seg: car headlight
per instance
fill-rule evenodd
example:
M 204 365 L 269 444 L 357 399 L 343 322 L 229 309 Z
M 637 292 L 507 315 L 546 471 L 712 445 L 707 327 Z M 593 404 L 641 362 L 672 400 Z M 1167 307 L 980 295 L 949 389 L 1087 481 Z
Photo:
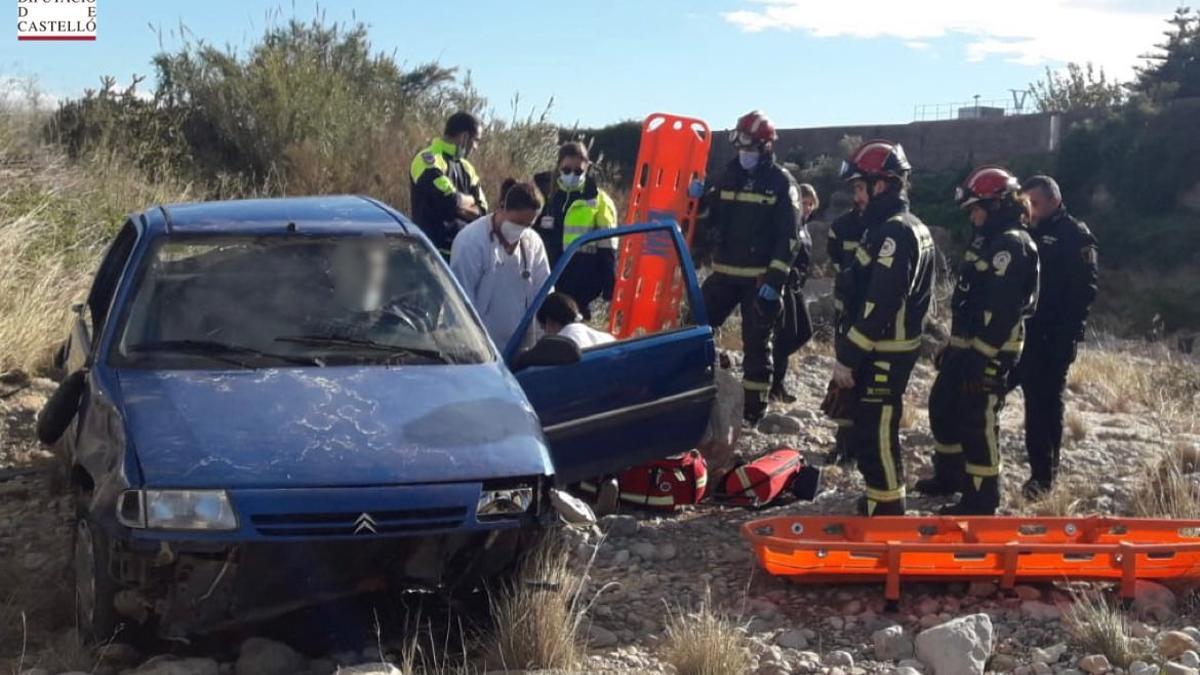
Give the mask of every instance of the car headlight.
M 510 517 L 523 514 L 530 510 L 534 502 L 534 490 L 531 486 L 501 489 L 485 489 L 481 492 L 477 506 L 476 514 L 478 519 L 484 519 Z
M 127 527 L 172 530 L 233 530 L 237 528 L 237 519 L 227 493 L 222 490 L 129 490 L 122 493 L 117 505 L 118 520 Z

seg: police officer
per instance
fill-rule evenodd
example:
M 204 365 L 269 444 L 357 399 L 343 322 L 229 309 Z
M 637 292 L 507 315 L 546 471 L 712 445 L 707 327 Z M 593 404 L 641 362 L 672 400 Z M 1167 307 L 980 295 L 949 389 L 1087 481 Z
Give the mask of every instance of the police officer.
M 798 185 L 802 209 L 802 222 L 799 237 L 800 246 L 790 272 L 782 294 L 783 312 L 780 321 L 775 328 L 772 346 L 773 370 L 772 384 L 769 394 L 769 400 L 785 403 L 793 403 L 798 399 L 788 391 L 785 381 L 791 355 L 799 351 L 811 338 L 813 334 L 811 319 L 802 289 L 807 279 L 811 257 L 812 243 L 806 224 L 813 212 L 819 208 L 819 198 L 814 187 L 806 183 Z
M 867 486 L 866 494 L 859 502 L 860 512 L 866 515 L 902 515 L 905 511 L 905 485 L 898 427 L 903 411 L 903 396 L 918 355 L 923 324 L 929 308 L 934 278 L 932 237 L 924 224 L 910 212 L 907 191 L 911 166 L 900 144 L 877 139 L 863 144 L 841 168 L 844 181 L 863 181 L 870 197 L 863 216 L 865 230 L 848 274 L 843 320 L 835 339 L 836 362 L 832 378 L 834 386 L 854 391 L 852 449 Z
M 826 243 L 827 253 L 832 270 L 834 282 L 833 290 L 834 320 L 835 331 L 841 325 L 848 293 L 852 280 L 852 269 L 864 230 L 863 214 L 869 200 L 869 195 L 866 181 L 860 178 L 850 181 L 852 192 L 852 208 L 834 220 L 830 226 Z M 837 425 L 835 446 L 826 459 L 827 464 L 849 464 L 854 462 L 852 447 L 852 418 L 840 417 L 834 420 Z
M 1029 199 L 1033 216 L 1031 231 L 1037 245 L 1041 266 L 1041 283 L 1037 311 L 1027 323 L 1025 348 L 1017 368 L 1016 379 L 1024 391 L 1026 421 L 1025 438 L 1032 476 L 1022 488 L 1026 498 L 1033 499 L 1050 489 L 1058 469 L 1064 410 L 1063 396 L 1069 368 L 1075 357 L 1078 343 L 1082 340 L 1090 307 L 1097 294 L 1097 242 L 1086 225 L 1072 217 L 1065 209 L 1058 184 L 1049 176 L 1035 176 L 1024 182 L 1023 190 Z
M 551 266 L 555 265 L 562 253 L 580 237 L 596 230 L 615 228 L 618 223 L 615 203 L 605 191 L 599 188 L 591 171 L 587 147 L 577 141 L 561 144 L 556 169 L 552 175 L 544 173 L 535 177 L 535 182 L 549 186 L 549 199 L 538 220 L 539 232 L 545 242 Z M 591 319 L 590 304 L 598 298 L 610 299 L 615 282 L 616 238 L 608 238 L 593 243 L 576 253 L 556 284 L 556 289 L 571 296 L 578 304 L 583 319 Z
M 429 146 L 421 150 L 412 160 L 410 172 L 411 217 L 441 253 L 448 258 L 454 237 L 462 226 L 487 213 L 488 206 L 477 171 L 467 158 L 482 138 L 482 125 L 479 119 L 467 112 L 456 112 L 447 119 L 442 136 L 432 140 Z
M 713 247 L 712 273 L 701 288 L 711 325 L 716 328 L 722 325 L 736 307 L 741 308 L 744 361 L 744 418 L 749 424 L 757 423 L 765 413 L 772 372 L 769 345 L 772 329 L 782 311 L 781 298 L 799 248 L 799 236 L 802 219 L 799 192 L 793 177 L 775 160 L 772 146 L 777 137 L 773 123 L 757 109 L 741 117 L 729 137 L 739 153 L 726 167 L 703 200 L 700 219 L 707 223 L 708 235 Z
M 1016 177 L 1001 167 L 985 166 L 974 170 L 956 191 L 956 202 L 967 211 L 975 232 L 961 262 L 952 303 L 951 342 L 938 357 L 939 369 L 929 400 L 930 427 L 935 440 L 934 477 L 922 480 L 915 487 L 923 493 L 948 495 L 961 490 L 961 501 L 944 512 L 971 515 L 994 515 L 1000 503 L 999 477 L 1001 468 L 998 419 L 1008 390 L 1008 375 L 1023 348 L 1025 319 L 1034 312 L 1038 295 L 1038 252 L 1025 226 L 1029 219 L 1028 200 L 1021 194 Z

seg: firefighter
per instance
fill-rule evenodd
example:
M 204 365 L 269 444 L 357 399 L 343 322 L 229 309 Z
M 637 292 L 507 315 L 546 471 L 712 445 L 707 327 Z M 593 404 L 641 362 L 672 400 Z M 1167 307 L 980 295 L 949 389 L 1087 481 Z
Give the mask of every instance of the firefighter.
M 1064 410 L 1063 396 L 1069 369 L 1075 358 L 1078 343 L 1083 340 L 1089 309 L 1097 294 L 1097 242 L 1086 225 L 1072 217 L 1065 209 L 1058 184 L 1049 176 L 1035 176 L 1025 181 L 1022 189 L 1029 199 L 1033 216 L 1031 231 L 1038 249 L 1041 272 L 1040 293 L 1036 313 L 1027 321 L 1025 347 L 1014 378 L 1022 388 L 1025 399 L 1025 440 L 1032 475 L 1022 489 L 1026 498 L 1034 499 L 1050 489 L 1058 469 Z
M 435 138 L 412 159 L 410 174 L 411 217 L 439 251 L 448 259 L 454 237 L 462 227 L 488 212 L 488 206 L 477 171 L 467 158 L 482 138 L 482 125 L 479 119 L 467 112 L 456 112 L 447 119 L 442 136 Z
M 930 424 L 935 441 L 934 475 L 914 486 L 923 493 L 947 495 L 962 491 L 961 500 L 944 512 L 967 515 L 994 515 L 1000 503 L 999 477 L 1001 468 L 998 440 L 998 421 L 1008 388 L 1008 374 L 1020 355 L 1024 338 L 1024 322 L 1038 304 L 1038 251 L 1026 228 L 1029 219 L 1028 200 L 1021 194 L 1016 177 L 1001 167 L 985 166 L 974 170 L 956 191 L 956 202 L 967 211 L 975 232 L 960 265 L 952 305 L 951 343 L 937 357 L 939 371 L 928 400 Z
M 833 295 L 835 332 L 841 324 L 849 286 L 852 280 L 852 268 L 864 229 L 863 214 L 869 200 L 867 182 L 861 178 L 850 181 L 852 192 L 852 208 L 834 220 L 830 225 L 826 245 L 834 280 Z M 825 459 L 827 464 L 852 464 L 854 460 L 852 450 L 852 419 L 843 416 L 833 420 L 837 425 L 835 446 Z
M 813 334 L 811 319 L 802 289 L 807 279 L 812 249 L 812 242 L 806 223 L 819 206 L 819 198 L 814 187 L 805 183 L 798 186 L 802 209 L 802 221 L 799 238 L 800 245 L 782 294 L 783 314 L 775 329 L 772 347 L 773 367 L 772 385 L 769 394 L 769 400 L 785 403 L 793 403 L 798 399 L 788 391 L 785 381 L 791 355 L 799 351 L 811 338 Z
M 923 323 L 928 312 L 934 279 L 934 243 L 927 227 L 909 210 L 908 189 L 911 166 L 900 144 L 875 139 L 863 144 L 841 168 L 844 181 L 862 181 L 870 197 L 863 215 L 865 230 L 846 279 L 843 318 L 835 339 L 836 360 L 831 386 L 852 393 L 852 450 L 867 486 L 866 495 L 859 500 L 859 511 L 865 515 L 902 515 L 905 511 L 905 485 L 898 426 L 903 413 L 903 396 L 919 353 Z
M 774 159 L 773 144 L 777 136 L 772 122 L 757 109 L 739 118 L 729 137 L 737 152 L 704 198 L 700 218 L 706 225 L 713 252 L 712 273 L 704 282 L 702 293 L 712 327 L 719 328 L 736 308 L 741 308 L 744 361 L 744 418 L 747 423 L 756 424 L 765 413 L 772 374 L 769 346 L 772 329 L 782 311 L 782 295 L 798 251 L 801 220 L 799 190 L 792 176 Z
M 587 148 L 577 140 L 560 145 L 556 170 L 553 174 L 543 173 L 535 177 L 535 182 L 549 187 L 547 204 L 538 220 L 539 233 L 545 241 L 551 267 L 555 265 L 562 254 L 576 239 L 595 230 L 616 228 L 617 224 L 616 204 L 605 191 L 599 188 L 591 171 Z M 598 298 L 611 299 L 615 278 L 617 239 L 609 238 L 589 244 L 574 255 L 555 287 L 575 299 L 585 320 L 591 320 L 590 305 Z

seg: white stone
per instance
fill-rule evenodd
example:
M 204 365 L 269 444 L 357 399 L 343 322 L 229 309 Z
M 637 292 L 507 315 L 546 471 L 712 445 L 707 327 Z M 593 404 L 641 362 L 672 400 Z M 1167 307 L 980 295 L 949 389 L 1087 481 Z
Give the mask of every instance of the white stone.
M 1188 650 L 1179 656 L 1179 662 L 1183 665 L 1193 668 L 1200 668 L 1200 656 L 1194 651 Z
M 1031 660 L 1035 663 L 1041 663 L 1052 664 L 1057 662 L 1066 652 L 1068 648 L 1066 644 L 1062 643 L 1058 643 L 1045 648 L 1034 648 L 1031 653 Z
M 1168 659 L 1173 659 L 1188 651 L 1200 651 L 1200 644 L 1188 634 L 1182 631 L 1168 631 L 1159 637 L 1158 650 L 1161 655 Z
M 1053 668 L 1048 664 L 1041 662 L 1036 662 L 1031 665 L 1034 675 L 1052 675 L 1054 672 Z
M 288 645 L 262 638 L 249 638 L 241 644 L 235 668 L 236 675 L 289 675 L 307 669 L 307 660 Z
M 876 659 L 882 661 L 895 661 L 912 657 L 914 653 L 913 643 L 910 637 L 906 634 L 901 626 L 891 626 L 877 631 L 872 636 Z
M 1200 675 L 1200 670 L 1186 666 L 1182 664 L 1173 662 L 1168 662 L 1163 671 L 1164 675 Z
M 803 426 L 800 420 L 789 416 L 776 413 L 772 413 L 765 416 L 759 423 L 757 429 L 764 434 L 779 435 L 795 435 L 800 433 Z
M 833 667 L 854 668 L 854 661 L 852 655 L 844 650 L 833 651 L 826 655 L 822 661 L 823 665 Z
M 934 675 L 981 675 L 994 647 L 992 622 L 988 615 L 982 613 L 957 618 L 924 631 L 917 636 L 915 644 L 916 657 L 933 670 Z
M 1156 666 L 1139 660 L 1131 663 L 1128 669 L 1128 675 L 1159 675 L 1159 668 Z
M 1082 657 L 1077 664 L 1080 670 L 1093 675 L 1099 675 L 1110 670 L 1111 666 L 1106 656 L 1102 654 L 1095 654 Z

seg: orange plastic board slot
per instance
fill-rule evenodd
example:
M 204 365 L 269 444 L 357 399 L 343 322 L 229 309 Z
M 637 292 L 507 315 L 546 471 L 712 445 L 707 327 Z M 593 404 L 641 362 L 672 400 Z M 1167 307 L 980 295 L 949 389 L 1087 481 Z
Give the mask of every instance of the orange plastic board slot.
M 1092 580 L 1120 582 L 1123 597 L 1132 597 L 1136 579 L 1200 579 L 1200 520 L 1139 519 L 1092 516 L 1081 518 L 959 517 L 819 517 L 777 517 L 747 522 L 742 528 L 742 536 L 751 544 L 760 565 L 769 573 L 805 583 L 884 582 L 886 598 L 898 600 L 900 581 L 955 581 L 994 580 L 1007 589 L 1019 582 L 1042 582 L 1064 580 Z
M 673 220 L 678 224 L 690 246 L 698 200 L 689 196 L 689 185 L 694 180 L 703 180 L 711 141 L 711 131 L 702 120 L 656 112 L 645 119 L 625 221 L 631 223 Z M 615 285 L 610 309 L 609 332 L 620 339 L 678 327 L 684 290 L 682 275 L 673 241 L 667 233 L 659 232 L 622 238 Z

